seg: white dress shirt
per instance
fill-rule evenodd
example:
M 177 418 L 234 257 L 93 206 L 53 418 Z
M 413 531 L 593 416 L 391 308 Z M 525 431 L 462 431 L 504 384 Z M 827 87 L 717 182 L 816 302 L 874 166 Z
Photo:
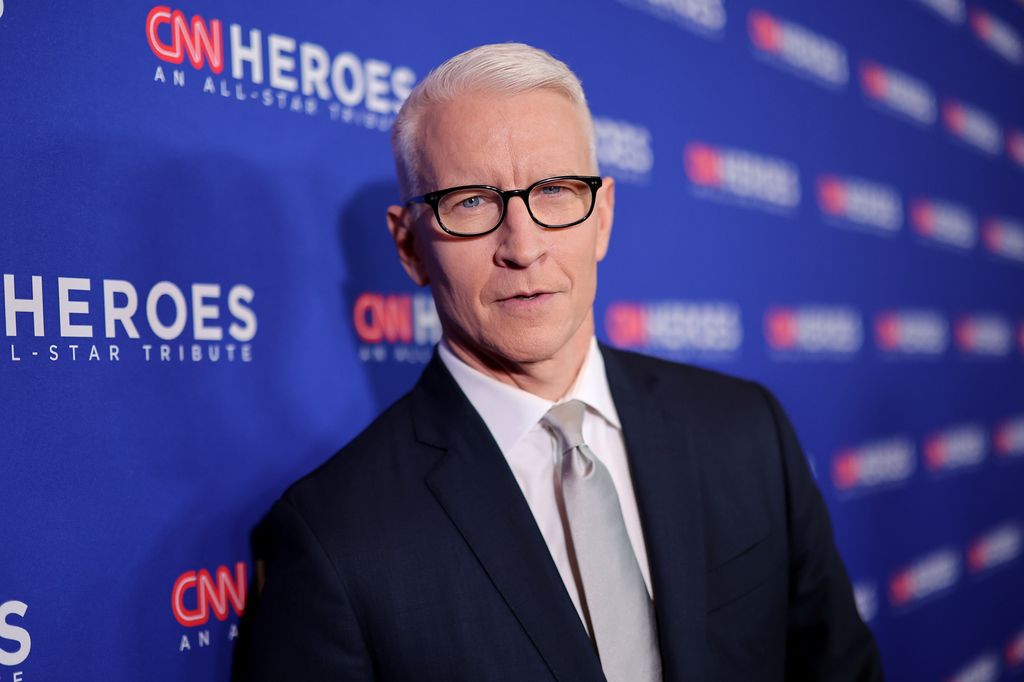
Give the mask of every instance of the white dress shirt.
M 439 344 L 440 358 L 489 429 L 519 484 L 573 603 L 585 625 L 579 594 L 567 551 L 565 531 L 556 499 L 556 465 L 561 455 L 554 437 L 539 422 L 555 403 L 492 378 L 471 367 L 455 356 L 443 338 Z M 572 387 L 559 402 L 577 398 L 587 405 L 583 425 L 583 435 L 586 443 L 608 470 L 615 486 L 628 535 L 649 595 L 653 595 L 645 546 L 619 419 L 608 385 L 603 360 L 596 339 L 592 337 L 587 356 Z

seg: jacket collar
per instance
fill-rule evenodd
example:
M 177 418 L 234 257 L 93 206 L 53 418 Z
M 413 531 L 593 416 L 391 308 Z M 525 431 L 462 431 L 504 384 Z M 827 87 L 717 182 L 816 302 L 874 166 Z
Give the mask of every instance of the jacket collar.
M 700 681 L 704 679 L 705 621 L 705 543 L 698 462 L 691 434 L 692 407 L 679 403 L 686 387 L 663 382 L 663 373 L 654 371 L 652 362 L 601 344 L 609 383 L 623 426 L 623 433 L 648 554 L 658 626 L 664 680 Z
M 436 350 L 411 395 L 415 436 L 422 443 L 447 451 L 426 476 L 426 484 L 462 535 L 557 680 L 603 680 L 599 662 L 520 488 L 488 429 L 439 358 Z M 622 426 L 650 564 L 663 666 L 663 680 L 699 681 L 703 678 L 704 616 L 704 546 L 698 473 L 685 416 L 665 413 L 658 374 L 647 371 L 629 355 L 599 343 L 611 392 Z

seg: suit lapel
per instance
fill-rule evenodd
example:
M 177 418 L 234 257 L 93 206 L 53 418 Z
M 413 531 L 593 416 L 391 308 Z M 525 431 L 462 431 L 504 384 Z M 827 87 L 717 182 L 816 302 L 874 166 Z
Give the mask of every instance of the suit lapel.
M 514 476 L 487 427 L 444 366 L 436 351 L 413 393 L 413 410 L 417 440 L 447 451 L 426 477 L 426 484 L 459 531 L 557 680 L 604 679 L 593 647 L 566 590 L 541 533 Z
M 663 666 L 663 679 L 699 682 L 703 679 L 705 635 L 705 560 L 699 477 L 686 414 L 667 414 L 659 397 L 658 376 L 638 373 L 628 366 L 629 356 L 601 344 L 608 382 L 621 422 L 650 565 Z

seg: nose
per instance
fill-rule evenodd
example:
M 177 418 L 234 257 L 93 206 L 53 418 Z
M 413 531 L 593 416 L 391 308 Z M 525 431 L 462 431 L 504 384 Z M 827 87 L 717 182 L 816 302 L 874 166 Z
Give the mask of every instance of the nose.
M 525 268 L 542 257 L 546 251 L 547 235 L 542 227 L 533 221 L 522 197 L 512 197 L 509 201 L 503 221 L 496 233 L 498 237 L 498 244 L 495 253 L 496 264 L 507 267 L 518 268 Z

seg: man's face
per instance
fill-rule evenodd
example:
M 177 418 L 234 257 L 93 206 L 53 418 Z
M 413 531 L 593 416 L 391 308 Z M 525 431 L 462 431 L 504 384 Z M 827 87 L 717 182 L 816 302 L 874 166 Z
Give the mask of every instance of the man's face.
M 450 236 L 441 231 L 429 206 L 389 207 L 388 222 L 407 272 L 418 284 L 430 284 L 444 331 L 451 342 L 488 364 L 527 363 L 550 359 L 564 347 L 584 348 L 593 333 L 592 308 L 596 290 L 597 264 L 606 253 L 611 228 L 614 199 L 614 182 L 606 177 L 590 217 L 582 223 L 565 229 L 546 229 L 533 222 L 521 198 L 511 198 L 501 227 L 487 235 L 471 238 Z M 595 174 L 581 113 L 565 96 L 546 89 L 511 96 L 479 91 L 427 110 L 420 122 L 421 158 L 424 189 L 431 191 L 466 184 L 484 184 L 506 189 L 522 189 L 539 180 L 553 176 Z M 515 296 L 538 293 L 528 301 Z

